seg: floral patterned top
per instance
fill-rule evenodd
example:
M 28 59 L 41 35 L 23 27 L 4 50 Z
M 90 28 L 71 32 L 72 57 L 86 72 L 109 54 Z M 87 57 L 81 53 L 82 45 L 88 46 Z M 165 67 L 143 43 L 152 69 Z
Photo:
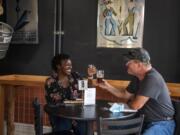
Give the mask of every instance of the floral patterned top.
M 53 74 L 46 80 L 45 85 L 45 96 L 47 103 L 53 105 L 57 105 L 61 103 L 65 100 L 67 99 L 70 100 L 80 97 L 81 95 L 80 91 L 78 89 L 78 80 L 81 79 L 82 79 L 79 73 L 75 72 L 72 72 L 70 76 L 68 77 L 69 81 L 69 86 L 66 88 L 63 87 L 61 83 L 58 79 L 58 77 L 56 73 Z M 60 96 L 60 99 L 58 101 L 53 99 L 53 96 L 56 95 Z M 77 95 L 79 97 L 74 97 L 76 96 L 72 93 L 76 90 L 78 92 Z

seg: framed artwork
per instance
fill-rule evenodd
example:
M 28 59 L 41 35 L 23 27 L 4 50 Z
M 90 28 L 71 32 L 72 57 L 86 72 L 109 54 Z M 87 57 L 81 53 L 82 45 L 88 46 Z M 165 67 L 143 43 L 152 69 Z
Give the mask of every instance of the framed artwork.
M 38 0 L 6 0 L 6 4 L 7 6 L 6 10 L 7 18 L 7 23 L 13 27 L 14 29 L 14 33 L 12 38 L 11 43 L 18 44 L 38 44 L 38 5 Z
M 142 47 L 143 34 L 144 20 L 144 10 L 145 0 L 98 0 L 98 6 L 97 27 L 97 47 L 112 48 L 135 48 Z

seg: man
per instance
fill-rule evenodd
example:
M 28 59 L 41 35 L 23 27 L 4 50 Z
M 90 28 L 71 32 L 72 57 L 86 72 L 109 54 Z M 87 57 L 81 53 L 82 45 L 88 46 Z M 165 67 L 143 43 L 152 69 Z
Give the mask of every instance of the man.
M 140 49 L 136 49 L 130 50 L 127 55 L 125 53 L 124 58 L 126 61 L 127 73 L 135 77 L 130 81 L 130 82 L 126 89 L 127 90 L 119 90 L 115 88 L 106 82 L 99 84 L 97 85 L 100 87 L 107 90 L 116 96 L 120 98 L 126 99 L 126 100 L 128 104 L 132 109 L 136 109 L 138 110 L 140 114 L 144 114 L 145 116 L 143 131 L 143 135 L 173 135 L 174 130 L 175 126 L 175 123 L 173 119 L 174 111 L 173 105 L 172 105 L 167 86 L 163 78 L 152 66 L 150 62 L 150 57 L 148 53 L 145 49 L 139 48 Z

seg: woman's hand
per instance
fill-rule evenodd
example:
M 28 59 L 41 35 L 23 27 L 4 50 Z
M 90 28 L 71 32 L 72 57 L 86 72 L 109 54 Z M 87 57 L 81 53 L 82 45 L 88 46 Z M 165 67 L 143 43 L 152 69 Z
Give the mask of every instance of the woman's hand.
M 73 94 L 73 98 L 75 98 L 75 99 L 79 97 L 79 94 L 77 90 L 74 90 L 72 94 Z

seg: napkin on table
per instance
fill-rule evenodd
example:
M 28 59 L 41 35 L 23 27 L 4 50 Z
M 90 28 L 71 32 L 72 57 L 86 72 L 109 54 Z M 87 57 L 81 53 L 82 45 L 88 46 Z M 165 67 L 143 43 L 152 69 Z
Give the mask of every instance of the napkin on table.
M 122 112 L 124 109 L 124 104 L 116 103 L 114 103 L 110 108 L 109 110 L 112 112 Z

